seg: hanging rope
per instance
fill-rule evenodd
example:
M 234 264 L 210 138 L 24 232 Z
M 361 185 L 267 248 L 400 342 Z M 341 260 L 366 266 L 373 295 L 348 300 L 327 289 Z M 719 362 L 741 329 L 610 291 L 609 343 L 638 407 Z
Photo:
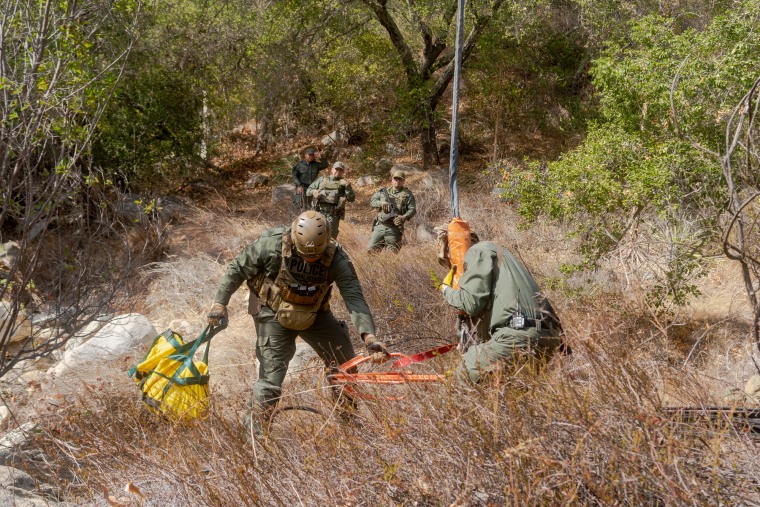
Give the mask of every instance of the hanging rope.
M 455 268 L 453 285 L 457 287 L 457 281 L 463 270 L 463 257 L 470 244 L 470 228 L 468 223 L 460 218 L 457 179 L 458 145 L 458 122 L 459 92 L 461 72 L 465 0 L 458 0 L 458 10 L 454 66 L 449 181 L 453 219 L 448 226 L 448 239 L 449 253 L 452 264 Z M 366 356 L 358 356 L 340 366 L 339 371 L 326 376 L 328 381 L 332 386 L 343 386 L 351 396 L 368 398 L 372 397 L 355 390 L 358 384 L 403 384 L 417 382 L 442 382 L 445 376 L 434 374 L 418 374 L 397 369 L 390 371 L 360 373 L 355 370 L 357 366 L 371 360 Z M 459 344 L 456 342 L 411 356 L 395 353 L 390 354 L 395 360 L 392 367 L 400 368 L 436 357 L 453 349 Z M 384 399 L 398 399 L 391 396 Z
M 450 152 L 449 182 L 451 198 L 452 214 L 454 218 L 460 217 L 459 208 L 459 202 L 457 180 L 458 144 L 458 123 L 459 93 L 462 58 L 462 43 L 464 23 L 464 16 L 465 0 L 458 0 L 458 10 L 455 52 L 453 87 L 452 118 Z

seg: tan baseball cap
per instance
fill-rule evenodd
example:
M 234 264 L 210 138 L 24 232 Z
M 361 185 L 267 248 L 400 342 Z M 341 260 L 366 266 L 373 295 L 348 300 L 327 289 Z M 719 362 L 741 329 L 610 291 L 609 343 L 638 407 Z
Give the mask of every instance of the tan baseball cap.
M 395 169 L 397 170 L 392 170 L 391 175 L 392 178 L 399 177 L 403 179 L 405 179 L 405 172 L 399 169 Z

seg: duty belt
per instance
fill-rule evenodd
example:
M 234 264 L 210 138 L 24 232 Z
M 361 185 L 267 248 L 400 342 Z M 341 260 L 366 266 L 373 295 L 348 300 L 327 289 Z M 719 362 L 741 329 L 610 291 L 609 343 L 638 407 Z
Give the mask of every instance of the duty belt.
M 543 325 L 541 320 L 530 319 L 528 318 L 524 318 L 524 324 L 520 327 L 514 327 L 511 317 L 507 323 L 507 326 L 513 329 L 521 330 L 526 329 L 535 328 L 540 331 L 542 329 Z

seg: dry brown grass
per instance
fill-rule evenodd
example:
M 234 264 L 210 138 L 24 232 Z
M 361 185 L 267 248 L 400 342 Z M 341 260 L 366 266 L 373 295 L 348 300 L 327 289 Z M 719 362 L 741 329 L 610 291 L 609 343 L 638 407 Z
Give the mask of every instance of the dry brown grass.
M 251 320 L 245 315 L 244 290 L 238 291 L 230 306 L 231 326 L 214 341 L 211 362 L 213 404 L 210 419 L 193 425 L 170 423 L 154 416 L 135 400 L 136 395 L 92 390 L 44 422 L 34 445 L 48 456 L 48 464 L 28 465 L 34 474 L 65 470 L 56 484 L 66 497 L 84 505 L 104 505 L 103 488 L 115 495 L 130 481 L 147 497 L 142 505 L 410 505 L 757 505 L 760 463 L 752 437 L 726 424 L 687 424 L 672 419 L 662 408 L 669 405 L 713 405 L 716 383 L 731 385 L 746 366 L 746 325 L 731 316 L 682 315 L 666 320 L 647 313 L 630 295 L 599 272 L 601 290 L 569 299 L 548 291 L 560 313 L 575 354 L 554 359 L 542 372 L 506 369 L 478 387 L 450 384 L 414 385 L 371 392 L 404 396 L 403 400 L 363 400 L 356 423 L 340 423 L 321 383 L 319 368 L 304 370 L 287 382 L 284 403 L 319 407 L 321 414 L 290 412 L 279 415 L 267 437 L 248 445 L 236 417 L 254 379 Z M 351 255 L 378 326 L 378 335 L 396 351 L 415 352 L 453 340 L 453 315 L 434 290 L 430 269 L 440 278 L 444 270 L 434 262 L 434 247 L 411 236 L 399 255 L 368 255 L 364 250 L 370 229 L 363 218 L 342 225 L 340 241 Z M 146 304 L 152 318 L 162 322 L 181 317 L 200 322 L 227 262 L 245 242 L 273 223 L 265 220 L 223 219 L 211 214 L 193 224 L 196 232 L 214 226 L 199 254 L 182 255 L 150 268 L 151 295 Z M 553 276 L 560 261 L 572 258 L 570 246 L 558 244 L 559 232 L 545 225 L 528 231 L 516 230 L 514 215 L 502 204 L 482 197 L 463 201 L 463 215 L 477 225 L 482 239 L 493 239 L 516 250 L 541 281 Z M 422 365 L 420 370 L 441 373 L 457 365 L 456 352 Z M 419 197 L 432 226 L 439 217 L 433 191 Z M 336 296 L 334 310 L 338 317 L 348 320 L 343 302 Z M 124 504 L 140 505 L 135 495 Z
M 45 435 L 36 442 L 58 465 L 71 471 L 71 477 L 60 485 L 69 496 L 95 503 L 104 487 L 113 493 L 129 481 L 138 486 L 151 505 L 387 505 L 747 505 L 757 502 L 758 457 L 751 439 L 727 426 L 694 426 L 670 421 L 661 409 L 659 378 L 684 375 L 613 339 L 574 334 L 575 356 L 554 361 L 543 373 L 521 372 L 475 388 L 447 385 L 408 387 L 402 401 L 364 401 L 357 424 L 339 424 L 307 375 L 290 383 L 288 390 L 322 403 L 324 414 L 276 421 L 268 437 L 249 445 L 228 406 L 216 402 L 210 419 L 192 426 L 176 425 L 160 420 L 137 405 L 131 396 L 80 400 L 89 410 L 72 410 L 47 422 Z

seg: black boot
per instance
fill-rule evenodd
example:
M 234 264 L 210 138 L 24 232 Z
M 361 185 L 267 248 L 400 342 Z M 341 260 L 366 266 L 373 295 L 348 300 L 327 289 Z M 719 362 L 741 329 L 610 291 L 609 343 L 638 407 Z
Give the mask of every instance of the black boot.
M 248 406 L 240 415 L 240 421 L 244 428 L 246 438 L 250 443 L 253 437 L 263 438 L 268 430 L 270 425 L 272 416 L 274 411 L 275 406 L 267 407 L 262 407 L 256 403 L 249 401 Z

